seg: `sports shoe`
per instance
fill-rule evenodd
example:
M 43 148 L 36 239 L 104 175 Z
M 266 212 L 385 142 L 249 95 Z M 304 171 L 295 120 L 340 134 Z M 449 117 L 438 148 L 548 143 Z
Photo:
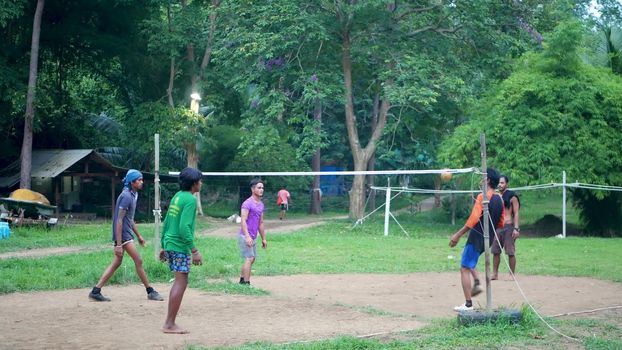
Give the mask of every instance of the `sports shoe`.
M 157 291 L 154 290 L 149 293 L 148 294 L 148 298 L 149 300 L 158 301 L 162 301 L 164 300 Z
M 96 293 L 90 292 L 89 295 L 89 299 L 93 301 L 103 302 L 107 302 L 111 301 L 111 299 L 104 296 L 100 293 Z
M 475 284 L 472 289 L 471 294 L 473 297 L 478 295 L 483 292 L 479 284 Z
M 471 311 L 473 310 L 473 306 L 466 306 L 466 304 L 461 304 L 463 305 L 456 306 L 454 307 L 454 311 L 460 312 L 463 311 Z

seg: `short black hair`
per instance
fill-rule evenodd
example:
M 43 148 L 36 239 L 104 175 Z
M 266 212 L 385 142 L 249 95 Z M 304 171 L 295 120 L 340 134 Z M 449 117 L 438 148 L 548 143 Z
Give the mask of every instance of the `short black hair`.
M 498 185 L 500 177 L 499 172 L 493 168 L 487 168 L 487 177 L 492 188 L 496 188 Z
M 194 184 L 202 179 L 202 174 L 200 170 L 190 167 L 188 167 L 183 169 L 180 173 L 179 178 L 180 189 L 183 191 L 190 191 Z
M 503 174 L 501 176 L 500 174 L 500 179 L 504 179 L 506 183 L 509 183 L 510 181 L 508 176 Z
M 262 179 L 258 178 L 255 178 L 251 180 L 249 184 L 250 188 L 254 188 L 257 184 L 262 183 L 262 184 L 264 183 Z

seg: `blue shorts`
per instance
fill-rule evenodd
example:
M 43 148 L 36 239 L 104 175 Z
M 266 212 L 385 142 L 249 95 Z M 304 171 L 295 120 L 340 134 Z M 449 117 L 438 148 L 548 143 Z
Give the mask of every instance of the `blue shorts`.
M 189 254 L 173 251 L 166 251 L 165 256 L 169 264 L 170 271 L 176 272 L 189 273 L 190 271 L 190 267 L 192 260 Z
M 474 269 L 478 262 L 479 257 L 481 254 L 475 247 L 474 245 L 470 244 L 466 244 L 463 249 L 461 261 L 461 267 L 465 268 Z

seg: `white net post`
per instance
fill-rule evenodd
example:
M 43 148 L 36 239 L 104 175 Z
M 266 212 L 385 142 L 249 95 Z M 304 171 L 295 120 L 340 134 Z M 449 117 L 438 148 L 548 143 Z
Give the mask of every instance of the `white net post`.
M 158 261 L 159 259 L 160 241 L 160 222 L 161 218 L 160 203 L 160 190 L 159 167 L 159 134 L 156 133 L 154 137 L 155 148 L 154 153 L 154 189 L 155 193 L 154 198 L 154 208 L 153 212 L 155 221 L 154 226 L 154 251 L 155 260 Z
M 566 239 L 566 173 L 567 172 L 563 171 L 562 176 L 562 206 L 562 237 Z
M 384 236 L 388 236 L 389 230 L 389 223 L 390 209 L 391 193 L 390 180 L 391 179 L 387 178 L 387 187 L 386 192 L 385 207 L 384 228 Z
M 484 232 L 485 260 L 486 291 L 486 310 L 490 312 L 492 305 L 492 289 L 490 277 L 490 253 L 489 230 L 489 217 L 490 217 L 488 204 L 489 204 L 488 192 L 487 165 L 486 140 L 483 132 L 480 136 L 482 171 L 482 185 L 481 189 L 482 193 L 483 215 Z

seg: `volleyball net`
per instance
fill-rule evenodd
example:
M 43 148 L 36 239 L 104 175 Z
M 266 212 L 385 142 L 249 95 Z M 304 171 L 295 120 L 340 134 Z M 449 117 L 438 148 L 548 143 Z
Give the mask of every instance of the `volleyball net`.
M 283 187 L 290 193 L 291 199 L 288 208 L 288 217 L 313 219 L 319 213 L 329 216 L 345 217 L 349 214 L 350 198 L 355 176 L 365 176 L 365 184 L 362 190 L 363 211 L 360 219 L 356 220 L 353 227 L 370 223 L 383 226 L 380 230 L 387 236 L 390 231 L 412 237 L 413 225 L 446 225 L 448 231 L 452 230 L 451 226 L 461 226 L 470 213 L 474 199 L 481 190 L 479 186 L 483 174 L 476 168 L 457 169 L 390 170 L 370 171 L 350 171 L 330 170 L 315 172 L 204 172 L 204 182 L 201 194 L 201 202 L 205 215 L 224 218 L 239 213 L 241 203 L 251 195 L 249 183 L 253 178 L 261 178 L 264 183 L 264 201 L 267 219 L 276 217 L 281 208 L 277 203 L 277 194 Z M 537 210 L 520 214 L 522 222 L 533 224 L 532 232 L 536 235 L 557 235 L 564 238 L 567 234 L 568 220 L 573 231 L 579 224 L 578 212 L 569 205 L 568 189 L 582 189 L 592 191 L 622 191 L 622 187 L 581 183 L 568 183 L 560 176 L 561 182 L 512 187 L 521 197 L 521 203 Z M 172 197 L 173 189 L 169 195 L 164 194 L 163 198 Z M 170 172 L 172 176 L 178 172 Z

